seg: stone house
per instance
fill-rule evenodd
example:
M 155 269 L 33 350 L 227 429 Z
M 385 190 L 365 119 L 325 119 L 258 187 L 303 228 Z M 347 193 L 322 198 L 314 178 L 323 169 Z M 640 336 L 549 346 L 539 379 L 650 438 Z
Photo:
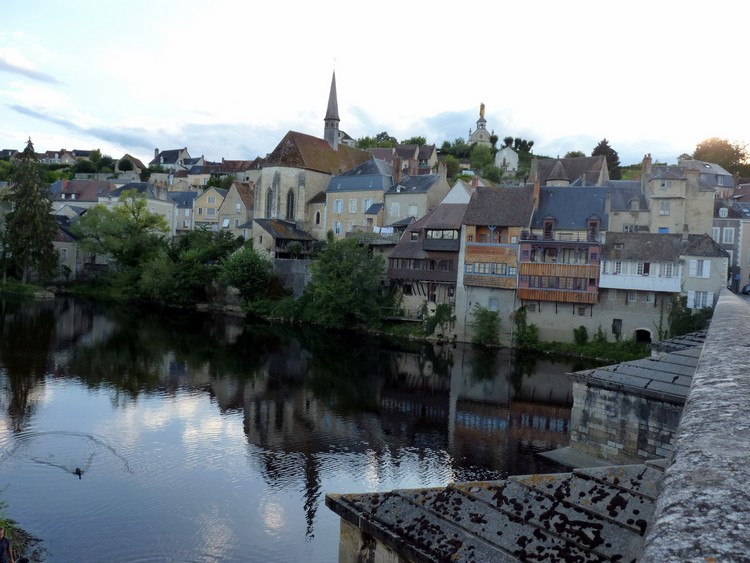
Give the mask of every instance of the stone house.
M 195 201 L 199 194 L 193 191 L 168 191 L 167 196 L 175 203 L 175 235 L 177 236 L 185 234 L 194 229 L 194 217 Z
M 725 200 L 715 199 L 714 204 L 714 214 L 711 235 L 712 239 L 724 249 L 729 255 L 729 267 L 727 285 L 735 293 L 740 291 L 749 275 L 742 276 L 742 240 L 743 228 L 747 230 L 750 225 L 750 216 L 745 216 L 741 205 Z
M 531 181 L 539 181 L 541 186 L 601 186 L 610 179 L 607 163 L 605 156 L 595 156 L 591 157 L 578 157 L 551 159 L 532 158 L 530 176 Z
M 168 191 L 164 188 L 159 187 L 147 182 L 130 182 L 106 194 L 99 197 L 99 203 L 111 209 L 115 206 L 120 204 L 119 199 L 124 192 L 132 190 L 145 197 L 146 201 L 146 208 L 151 212 L 162 216 L 169 227 L 169 235 L 173 237 L 176 233 L 177 209 L 175 202 L 168 195 Z
M 229 189 L 218 211 L 219 230 L 231 232 L 234 237 L 244 236 L 244 227 L 253 217 L 253 206 L 254 184 L 251 182 L 244 182 L 234 181 Z
M 509 146 L 504 146 L 498 150 L 495 156 L 495 165 L 502 171 L 504 176 L 513 176 L 518 171 L 519 161 L 519 157 L 517 152 Z
M 191 158 L 186 147 L 184 148 L 159 151 L 159 148 L 154 149 L 154 158 L 149 163 L 149 167 L 160 167 L 168 171 L 187 170 L 191 166 L 186 164 Z
M 216 232 L 219 230 L 219 210 L 227 194 L 227 190 L 211 186 L 206 189 L 195 199 L 194 206 L 195 211 L 194 216 L 195 221 L 194 226 L 195 229 L 204 229 Z
M 529 228 L 534 208 L 536 192 L 533 186 L 496 188 L 478 187 L 473 191 L 465 213 L 461 232 L 458 262 L 456 303 L 456 334 L 459 339 L 468 341 L 472 339 L 473 308 L 477 305 L 499 313 L 501 321 L 499 338 L 501 343 L 506 346 L 511 344 L 513 311 L 519 306 L 516 297 L 518 278 L 518 258 L 521 233 Z
M 372 213 L 373 204 L 383 204 L 386 190 L 393 185 L 392 167 L 385 162 L 376 158 L 371 158 L 366 162 L 330 179 L 325 195 L 325 229 L 333 233 L 334 238 L 344 238 L 345 234 L 356 230 L 372 232 L 374 227 L 383 227 L 382 223 L 376 222 L 379 215 Z M 317 227 L 319 218 L 317 210 L 313 227 Z
M 85 208 L 90 208 L 99 203 L 100 198 L 109 194 L 118 188 L 112 181 L 88 180 L 62 180 L 59 186 L 59 190 L 53 191 L 53 210 L 56 211 L 67 204 Z
M 401 176 L 397 166 L 394 170 L 393 185 L 389 187 L 384 196 L 384 226 L 389 226 L 410 218 L 417 219 L 422 217 L 437 206 L 450 191 L 450 186 L 447 180 L 445 164 L 440 163 L 438 174 L 428 174 L 412 176 Z

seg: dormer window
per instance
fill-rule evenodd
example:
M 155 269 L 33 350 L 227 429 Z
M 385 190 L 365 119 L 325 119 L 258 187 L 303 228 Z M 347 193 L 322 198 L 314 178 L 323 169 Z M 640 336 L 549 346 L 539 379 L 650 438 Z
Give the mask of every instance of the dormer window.
M 723 207 L 719 209 L 719 217 L 722 218 L 726 218 L 728 215 L 728 209 L 724 207 Z

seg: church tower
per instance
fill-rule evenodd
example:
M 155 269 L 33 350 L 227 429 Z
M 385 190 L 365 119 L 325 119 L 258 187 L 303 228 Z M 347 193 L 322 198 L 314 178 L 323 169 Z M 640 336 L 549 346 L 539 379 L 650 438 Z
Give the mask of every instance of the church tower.
M 480 115 L 478 121 L 476 122 L 477 128 L 473 133 L 469 130 L 469 144 L 477 144 L 491 146 L 490 135 L 487 130 L 486 127 L 487 122 L 484 116 L 485 112 L 485 107 L 484 103 L 480 103 Z
M 324 138 L 334 150 L 338 150 L 339 136 L 339 119 L 336 88 L 335 71 L 333 73 L 326 115 L 324 119 Z

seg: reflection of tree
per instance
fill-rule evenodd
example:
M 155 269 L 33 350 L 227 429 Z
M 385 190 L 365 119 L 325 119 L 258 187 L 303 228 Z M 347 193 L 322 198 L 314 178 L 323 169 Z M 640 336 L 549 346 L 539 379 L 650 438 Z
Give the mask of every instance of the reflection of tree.
M 471 364 L 472 372 L 472 379 L 475 381 L 484 381 L 494 379 L 498 374 L 498 361 L 499 351 L 493 348 L 479 347 L 473 347 Z
M 538 358 L 534 353 L 528 352 L 519 352 L 514 354 L 513 359 L 513 367 L 511 372 L 510 381 L 513 388 L 516 394 L 519 394 L 521 390 L 524 377 L 531 377 L 535 371 Z
M 14 430 L 21 431 L 34 412 L 30 400 L 31 394 L 36 384 L 43 381 L 50 369 L 50 352 L 56 332 L 53 302 L 37 302 L 27 303 L 2 300 L 0 304 L 0 357 L 7 372 L 8 384 L 10 397 L 8 411 Z

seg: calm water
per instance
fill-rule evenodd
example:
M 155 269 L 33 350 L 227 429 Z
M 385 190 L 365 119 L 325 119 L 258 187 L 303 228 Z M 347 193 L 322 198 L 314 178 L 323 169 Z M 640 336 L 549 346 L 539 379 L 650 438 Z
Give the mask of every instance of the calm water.
M 572 387 L 565 373 L 583 366 L 528 360 L 513 362 L 507 352 L 477 353 L 469 346 L 398 345 L 381 339 L 250 324 L 241 319 L 172 311 L 160 312 L 102 307 L 68 298 L 46 303 L 0 302 L 0 498 L 10 505 L 6 513 L 44 541 L 48 561 L 337 561 L 339 520 L 324 504 L 325 494 L 440 486 L 452 481 L 502 478 L 508 474 L 561 471 L 534 454 L 567 444 Z M 77 467 L 84 471 L 81 480 L 73 473 Z

